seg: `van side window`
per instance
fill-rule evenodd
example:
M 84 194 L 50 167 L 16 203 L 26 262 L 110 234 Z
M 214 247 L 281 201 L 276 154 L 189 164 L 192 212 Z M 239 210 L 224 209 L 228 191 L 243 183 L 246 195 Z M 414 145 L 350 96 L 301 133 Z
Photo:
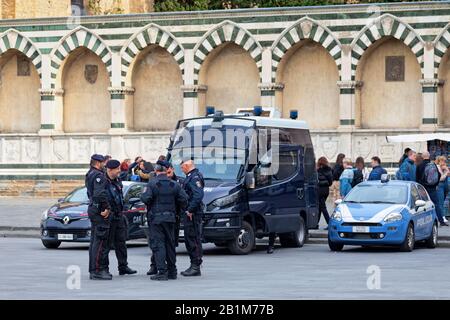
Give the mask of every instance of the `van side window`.
M 280 152 L 279 157 L 279 167 L 278 172 L 273 175 L 275 182 L 280 181 L 287 179 L 295 174 L 297 170 L 298 164 L 298 157 L 297 152 L 293 151 L 288 151 L 290 152 Z
M 298 160 L 298 156 L 297 151 L 288 151 L 284 152 L 279 152 L 279 163 L 277 172 L 274 172 L 270 175 L 265 175 L 261 174 L 257 169 L 256 180 L 257 187 L 262 187 L 277 183 L 281 181 L 285 180 L 291 177 L 296 174 L 299 165 Z M 272 163 L 272 168 L 274 165 Z

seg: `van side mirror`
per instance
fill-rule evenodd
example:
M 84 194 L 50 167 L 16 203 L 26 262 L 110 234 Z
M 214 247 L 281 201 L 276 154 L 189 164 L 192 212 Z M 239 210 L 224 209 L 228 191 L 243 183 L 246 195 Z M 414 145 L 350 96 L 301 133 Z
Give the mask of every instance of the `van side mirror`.
M 339 205 L 344 201 L 342 199 L 338 199 L 335 201 L 335 205 L 337 206 Z
M 254 189 L 256 186 L 256 181 L 254 172 L 253 171 L 251 172 L 247 172 L 245 176 L 245 185 L 247 189 Z

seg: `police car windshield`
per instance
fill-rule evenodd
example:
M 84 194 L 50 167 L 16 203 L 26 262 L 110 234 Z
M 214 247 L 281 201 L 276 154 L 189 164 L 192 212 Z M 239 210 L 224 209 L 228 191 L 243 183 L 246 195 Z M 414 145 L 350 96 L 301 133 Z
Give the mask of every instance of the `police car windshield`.
M 228 148 L 224 148 L 219 151 L 216 150 L 212 152 L 206 148 L 200 150 L 196 148 L 193 156 L 196 168 L 201 172 L 205 180 L 230 181 L 236 181 L 239 177 L 245 164 L 245 150 L 240 150 Z M 181 150 L 174 150 L 171 161 L 174 166 L 176 175 L 183 177 L 184 175 L 180 167 L 181 159 L 185 157 L 183 152 L 175 152 Z
M 344 202 L 357 203 L 376 203 L 399 204 L 405 204 L 407 201 L 407 194 L 408 190 L 407 186 L 395 185 L 387 185 L 384 184 L 380 185 L 358 185 L 345 197 Z
M 89 202 L 89 200 L 87 194 L 87 189 L 85 188 L 81 188 L 76 190 L 71 193 L 65 198 L 65 202 L 76 203 L 85 203 Z

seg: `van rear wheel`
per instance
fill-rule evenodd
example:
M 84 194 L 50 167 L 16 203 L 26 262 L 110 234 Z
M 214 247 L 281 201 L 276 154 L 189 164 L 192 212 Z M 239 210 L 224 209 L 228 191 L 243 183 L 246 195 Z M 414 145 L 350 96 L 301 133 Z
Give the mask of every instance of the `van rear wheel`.
M 299 248 L 303 247 L 307 239 L 307 233 L 306 224 L 303 218 L 303 217 L 300 216 L 300 226 L 298 230 L 294 232 L 280 234 L 279 236 L 281 245 L 282 247 Z
M 228 243 L 228 248 L 232 254 L 237 255 L 245 255 L 251 252 L 255 245 L 255 234 L 253 228 L 249 222 L 243 221 L 241 230 L 237 237 L 233 240 Z

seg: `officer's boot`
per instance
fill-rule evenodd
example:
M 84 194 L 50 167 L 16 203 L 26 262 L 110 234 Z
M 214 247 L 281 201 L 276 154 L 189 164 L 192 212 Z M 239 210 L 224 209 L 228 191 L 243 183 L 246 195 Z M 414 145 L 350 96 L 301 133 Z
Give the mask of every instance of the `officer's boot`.
M 112 275 L 107 272 L 108 271 L 103 270 L 102 271 L 96 272 L 91 273 L 90 275 L 90 279 L 93 280 L 112 280 Z
M 168 274 L 167 272 L 163 273 L 158 272 L 157 274 L 150 277 L 151 280 L 160 281 L 167 281 L 168 279 Z
M 155 265 L 152 264 L 150 267 L 149 272 L 148 270 L 147 275 L 152 276 L 150 275 L 155 275 L 159 272 L 158 271 Z
M 173 270 L 169 270 L 168 275 L 168 279 L 171 280 L 176 280 L 177 278 L 177 270 L 175 269 Z
M 127 267 L 120 269 L 119 270 L 119 275 L 123 276 L 124 275 L 129 275 L 136 274 L 137 272 L 137 271 L 132 269 L 127 266 Z
M 181 272 L 181 276 L 182 275 L 186 277 L 201 276 L 200 265 L 192 264 L 191 265 L 188 269 L 183 272 Z
M 274 246 L 273 245 L 269 245 L 267 249 L 267 254 L 273 254 L 274 252 Z

